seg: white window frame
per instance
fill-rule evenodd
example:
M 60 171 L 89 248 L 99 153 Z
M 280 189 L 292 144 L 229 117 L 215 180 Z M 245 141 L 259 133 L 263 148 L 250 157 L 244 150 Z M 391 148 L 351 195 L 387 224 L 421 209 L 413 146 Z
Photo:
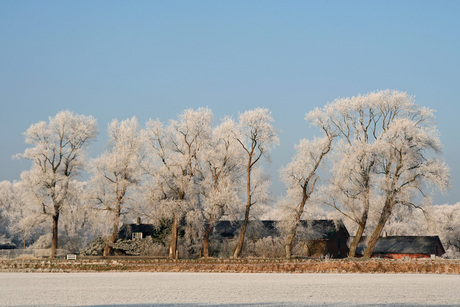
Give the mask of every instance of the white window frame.
M 133 241 L 135 239 L 142 239 L 143 237 L 143 233 L 141 232 L 134 232 L 132 233 L 132 237 Z

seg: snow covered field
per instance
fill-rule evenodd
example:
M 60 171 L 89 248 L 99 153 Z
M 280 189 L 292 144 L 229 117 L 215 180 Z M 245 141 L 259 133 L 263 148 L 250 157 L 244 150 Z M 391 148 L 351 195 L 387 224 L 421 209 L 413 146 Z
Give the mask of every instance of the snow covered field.
M 344 306 L 370 305 L 377 306 L 392 305 L 417 306 L 460 306 L 460 275 L 374 274 L 281 274 L 207 273 L 0 273 L 0 306 L 44 305 L 53 306 L 185 306 L 313 306 L 317 305 Z

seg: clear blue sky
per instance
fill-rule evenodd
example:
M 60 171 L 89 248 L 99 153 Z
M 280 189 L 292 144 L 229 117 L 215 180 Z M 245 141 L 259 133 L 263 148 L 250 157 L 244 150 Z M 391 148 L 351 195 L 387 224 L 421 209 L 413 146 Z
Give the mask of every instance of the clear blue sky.
M 438 126 L 444 146 L 444 156 L 452 170 L 452 189 L 447 196 L 436 195 L 435 203 L 454 203 L 460 201 L 459 129 L 460 47 L 460 1 L 9 1 L 0 0 L 0 180 L 17 180 L 21 171 L 30 167 L 27 161 L 12 160 L 11 156 L 26 149 L 22 134 L 30 125 L 66 109 L 97 117 L 101 134 L 91 151 L 94 156 L 104 149 L 107 123 L 113 118 L 124 119 L 135 115 L 142 124 L 149 118 L 159 118 L 164 121 L 174 118 L 186 108 L 210 107 L 218 118 L 224 115 L 237 116 L 239 112 L 258 107 L 270 108 L 280 133 L 281 145 L 273 152 L 270 170 L 274 179 L 273 188 L 275 196 L 283 194 L 284 188 L 278 179 L 278 169 L 288 163 L 293 153 L 293 146 L 303 137 L 311 137 L 317 132 L 304 122 L 304 113 L 335 98 L 388 88 L 405 91 L 416 96 L 417 103 L 437 110 Z

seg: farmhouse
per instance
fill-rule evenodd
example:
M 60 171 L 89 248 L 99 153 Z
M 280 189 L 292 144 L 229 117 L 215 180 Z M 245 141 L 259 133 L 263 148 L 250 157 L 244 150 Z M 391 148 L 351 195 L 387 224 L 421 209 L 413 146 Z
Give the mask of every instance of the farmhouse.
M 303 254 L 298 256 L 313 257 L 317 258 L 329 256 L 335 258 L 342 258 L 347 257 L 349 249 L 346 243 L 349 238 L 349 233 L 341 220 L 302 220 L 299 226 L 298 233 L 296 237 L 302 246 Z M 263 221 L 250 221 L 247 228 L 246 233 L 247 238 L 253 240 L 257 240 L 269 237 L 280 237 L 279 229 L 276 227 L 277 221 L 265 220 Z M 227 239 L 231 240 L 237 237 L 238 232 L 240 229 L 243 221 L 229 222 L 231 221 L 221 221 L 214 227 L 213 238 Z
M 131 239 L 142 239 L 152 235 L 154 233 L 155 229 L 154 225 L 150 224 L 142 224 L 140 218 L 138 218 L 136 223 L 132 224 L 123 224 L 118 233 L 118 239 L 123 239 L 127 240 Z
M 138 217 L 136 223 L 130 224 L 123 224 L 120 228 L 118 234 L 117 239 L 125 240 L 144 239 L 151 236 L 153 240 L 159 242 L 167 236 L 170 230 L 170 224 L 164 220 L 160 221 L 158 225 L 149 224 L 145 224 L 141 223 L 141 219 Z
M 413 258 L 429 258 L 433 255 L 438 257 L 442 256 L 445 252 L 444 248 L 438 236 L 388 236 L 379 238 L 373 252 L 373 257 L 393 259 L 401 259 L 405 257 Z M 363 237 L 357 248 L 356 256 L 362 256 L 366 247 L 366 238 Z

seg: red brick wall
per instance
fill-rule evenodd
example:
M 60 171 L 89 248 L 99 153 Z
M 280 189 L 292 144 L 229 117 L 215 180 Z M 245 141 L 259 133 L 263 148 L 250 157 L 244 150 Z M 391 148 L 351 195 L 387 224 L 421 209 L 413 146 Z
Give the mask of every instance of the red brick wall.
M 430 258 L 430 255 L 422 254 L 395 254 L 390 253 L 386 254 L 380 254 L 372 256 L 375 257 L 373 258 L 377 257 L 389 259 L 401 259 L 405 257 L 408 257 L 412 259 L 421 258 Z

